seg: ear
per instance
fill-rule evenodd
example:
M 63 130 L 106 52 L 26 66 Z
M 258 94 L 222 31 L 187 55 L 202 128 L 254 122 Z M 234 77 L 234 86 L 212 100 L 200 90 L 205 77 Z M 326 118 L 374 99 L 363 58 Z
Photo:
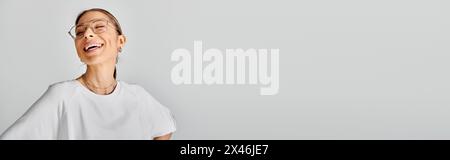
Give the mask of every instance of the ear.
M 118 49 L 122 49 L 124 46 L 126 42 L 126 36 L 124 35 L 119 35 L 117 40 L 118 42 L 117 41 L 118 47 Z

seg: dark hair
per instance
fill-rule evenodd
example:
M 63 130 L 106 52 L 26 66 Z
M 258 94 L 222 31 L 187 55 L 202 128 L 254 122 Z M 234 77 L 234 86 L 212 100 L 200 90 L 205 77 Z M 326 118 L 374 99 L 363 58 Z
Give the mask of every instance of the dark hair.
M 85 14 L 89 12 L 94 12 L 94 11 L 103 13 L 104 14 L 112 21 L 115 27 L 118 34 L 119 35 L 123 35 L 123 33 L 120 25 L 118 21 L 114 15 L 113 15 L 108 11 L 104 9 L 98 8 L 92 8 L 83 11 L 79 13 L 76 19 L 75 24 L 76 25 L 77 25 L 81 17 Z M 116 78 L 117 71 L 115 66 L 113 77 Z M 117 58 L 119 57 L 116 57 L 116 64 L 117 62 Z

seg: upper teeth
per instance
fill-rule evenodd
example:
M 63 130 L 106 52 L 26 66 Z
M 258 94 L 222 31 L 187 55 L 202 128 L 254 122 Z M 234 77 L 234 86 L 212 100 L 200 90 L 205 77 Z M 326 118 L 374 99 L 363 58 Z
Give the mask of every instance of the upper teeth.
M 85 51 L 86 50 L 89 48 L 94 46 L 97 47 L 101 46 L 101 44 L 95 43 L 91 44 L 90 44 L 85 47 Z

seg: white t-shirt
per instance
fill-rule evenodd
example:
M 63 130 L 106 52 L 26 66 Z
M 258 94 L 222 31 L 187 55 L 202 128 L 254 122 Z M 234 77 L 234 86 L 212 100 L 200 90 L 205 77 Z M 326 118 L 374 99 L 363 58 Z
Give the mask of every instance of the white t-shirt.
M 99 95 L 92 92 L 86 88 L 77 80 L 71 80 L 53 84 L 49 86 L 48 90 L 33 104 L 28 111 L 1 135 L 0 139 L 149 139 L 171 133 L 176 130 L 174 119 L 167 107 L 162 105 L 140 86 L 118 81 L 116 88 L 110 95 Z

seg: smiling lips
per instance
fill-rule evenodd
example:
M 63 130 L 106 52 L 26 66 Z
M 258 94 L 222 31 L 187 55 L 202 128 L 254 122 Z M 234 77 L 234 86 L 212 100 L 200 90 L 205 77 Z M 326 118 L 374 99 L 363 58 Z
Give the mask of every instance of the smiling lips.
M 104 44 L 95 42 L 93 43 L 87 43 L 83 49 L 85 52 L 91 52 L 96 50 L 104 46 L 102 45 Z

